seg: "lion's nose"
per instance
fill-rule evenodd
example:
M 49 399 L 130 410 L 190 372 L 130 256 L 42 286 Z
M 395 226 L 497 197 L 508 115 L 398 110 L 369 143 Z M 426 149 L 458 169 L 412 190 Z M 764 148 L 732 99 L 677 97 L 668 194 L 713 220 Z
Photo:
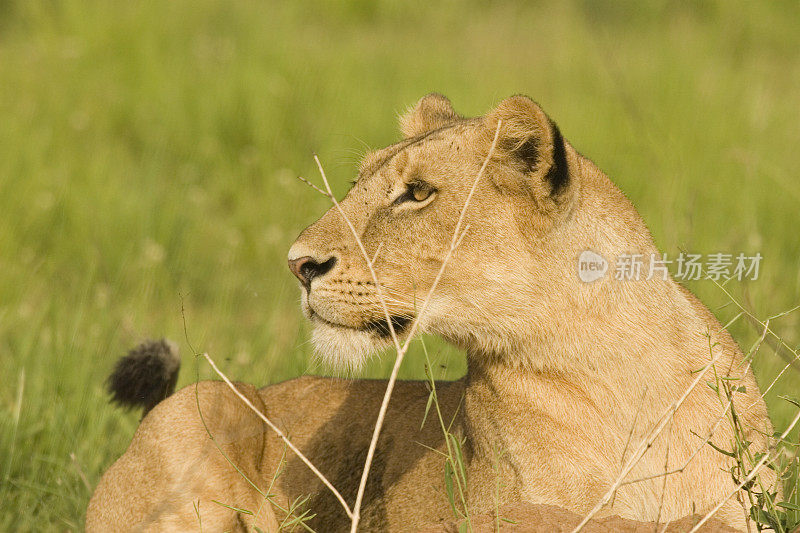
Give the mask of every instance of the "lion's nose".
M 296 259 L 290 259 L 288 262 L 289 267 L 292 272 L 308 290 L 310 287 L 311 281 L 315 278 L 323 275 L 330 271 L 334 266 L 336 262 L 336 258 L 332 257 L 322 262 L 318 262 L 315 258 L 308 256 L 304 256 Z

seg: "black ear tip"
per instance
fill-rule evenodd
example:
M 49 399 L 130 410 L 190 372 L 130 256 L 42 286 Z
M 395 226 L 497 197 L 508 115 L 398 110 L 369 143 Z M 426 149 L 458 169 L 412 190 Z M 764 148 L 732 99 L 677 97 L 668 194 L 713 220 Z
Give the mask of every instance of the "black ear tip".
M 127 355 L 119 359 L 107 381 L 108 390 L 114 402 L 128 408 L 142 408 L 145 415 L 162 400 L 174 392 L 180 366 L 177 346 L 164 339 L 156 341 L 148 340 L 129 351 Z
M 567 186 L 569 182 L 569 171 L 567 159 L 565 142 L 561 133 L 557 125 L 550 119 L 553 144 L 553 161 L 552 165 L 548 171 L 546 179 L 551 184 L 551 196 L 556 196 L 562 192 Z
M 536 171 L 542 163 L 542 153 L 551 151 L 552 161 L 544 176 L 544 181 L 550 184 L 550 195 L 554 197 L 559 195 L 569 184 L 569 172 L 565 142 L 557 125 L 550 119 L 546 118 L 550 131 L 550 139 L 552 143 L 552 147 L 544 145 L 540 135 L 532 135 L 521 139 L 513 137 L 504 140 L 506 145 L 502 148 L 511 153 L 520 162 L 524 164 L 527 171 L 532 172 Z

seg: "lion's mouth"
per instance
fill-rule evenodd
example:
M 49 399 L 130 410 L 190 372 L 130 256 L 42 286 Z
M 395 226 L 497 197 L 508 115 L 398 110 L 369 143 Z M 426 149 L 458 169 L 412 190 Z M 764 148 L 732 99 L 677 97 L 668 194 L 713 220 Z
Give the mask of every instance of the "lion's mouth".
M 395 316 L 390 316 L 392 328 L 390 328 L 389 323 L 385 318 L 369 322 L 363 329 L 373 332 L 382 338 L 391 337 L 391 329 L 393 328 L 395 333 L 399 335 L 409 326 L 411 319 L 407 317 Z
M 374 334 L 381 338 L 387 338 L 391 336 L 391 329 L 388 321 L 384 318 L 371 321 L 360 327 L 354 327 L 327 320 L 309 306 L 308 310 L 310 319 L 318 321 L 330 327 L 358 331 L 369 332 Z M 397 336 L 404 332 L 411 322 L 411 318 L 400 316 L 390 316 L 391 324 Z

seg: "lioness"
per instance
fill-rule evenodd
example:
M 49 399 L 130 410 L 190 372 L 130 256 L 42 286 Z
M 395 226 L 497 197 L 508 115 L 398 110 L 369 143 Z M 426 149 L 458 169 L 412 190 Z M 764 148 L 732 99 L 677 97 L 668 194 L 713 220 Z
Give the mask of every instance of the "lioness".
M 459 117 L 445 96 L 424 96 L 400 121 L 404 140 L 365 156 L 357 181 L 340 204 L 374 263 L 396 331 L 404 337 L 441 266 L 467 196 L 487 156 L 499 123 L 497 142 L 463 219 L 468 227 L 446 268 L 419 325 L 467 351 L 468 373 L 462 380 L 437 385 L 444 419 L 454 418 L 452 432 L 464 439 L 469 508 L 476 513 L 492 509 L 498 500 L 554 504 L 578 513 L 588 513 L 616 481 L 624 465 L 640 447 L 648 450 L 625 479 L 647 479 L 620 486 L 612 502 L 596 515 L 666 521 L 709 509 L 734 491 L 729 458 L 702 442 L 712 432 L 715 445 L 728 449 L 732 436 L 723 401 L 707 383 L 722 375 L 738 378 L 735 404 L 756 450 L 765 450 L 771 426 L 755 380 L 736 344 L 705 306 L 667 275 L 637 280 L 616 279 L 613 258 L 640 253 L 645 273 L 656 248 L 637 210 L 594 164 L 575 150 L 539 106 L 524 95 L 510 98 L 481 118 Z M 320 531 L 346 531 L 350 521 L 329 491 L 221 381 L 189 386 L 156 406 L 143 420 L 127 452 L 104 474 L 86 513 L 88 530 L 277 529 L 297 498 L 309 497 L 300 507 L 317 515 L 307 524 Z M 366 261 L 340 212 L 334 207 L 302 233 L 289 251 L 289 266 L 301 283 L 303 312 L 314 325 L 313 340 L 321 355 L 334 364 L 357 367 L 369 354 L 390 344 L 389 329 Z M 260 389 L 242 383 L 238 388 L 287 434 L 352 504 L 385 382 L 303 377 Z M 424 382 L 399 382 L 392 399 L 366 490 L 361 523 L 362 531 L 407 530 L 453 517 L 444 488 L 442 430 L 430 420 L 420 428 L 429 394 Z M 608 274 L 588 283 L 578 277 L 578 258 L 587 250 L 612 261 Z M 715 362 L 649 447 L 647 436 L 711 360 Z M 745 512 L 734 497 L 717 514 L 728 523 L 742 528 Z M 256 488 L 271 494 L 268 504 Z

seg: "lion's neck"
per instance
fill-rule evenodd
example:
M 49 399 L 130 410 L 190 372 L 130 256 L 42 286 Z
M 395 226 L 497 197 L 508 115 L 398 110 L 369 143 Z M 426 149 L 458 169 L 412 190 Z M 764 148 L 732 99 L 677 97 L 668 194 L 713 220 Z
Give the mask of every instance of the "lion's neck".
M 708 346 L 703 344 L 702 330 L 708 327 L 671 281 L 649 286 L 644 281 L 640 286 L 627 290 L 642 291 L 647 294 L 618 292 L 604 300 L 617 303 L 601 312 L 576 305 L 560 308 L 557 321 L 535 321 L 531 323 L 532 334 L 507 352 L 489 354 L 474 349 L 468 351 L 468 370 L 466 400 L 468 424 L 480 435 L 518 434 L 524 440 L 525 433 L 536 434 L 550 421 L 556 427 L 572 427 L 577 431 L 618 434 L 630 427 L 631 417 L 645 400 L 647 408 L 641 415 L 649 419 L 663 411 L 692 378 L 692 371 L 701 368 L 708 360 Z M 680 314 L 682 321 L 674 320 L 674 314 Z
M 709 311 L 671 279 L 617 280 L 614 271 L 615 260 L 625 254 L 641 254 L 645 273 L 651 256 L 658 252 L 643 222 L 630 203 L 597 168 L 585 160 L 580 203 L 568 221 L 529 251 L 534 268 L 517 297 L 499 307 L 482 329 L 455 332 L 449 338 L 467 349 L 469 366 L 466 392 L 467 422 L 474 435 L 509 435 L 519 437 L 508 442 L 526 442 L 526 437 L 547 430 L 572 429 L 571 434 L 627 434 L 633 414 L 643 405 L 641 425 L 661 414 L 695 378 L 695 372 L 709 362 L 711 343 L 727 352 L 718 365 L 727 368 L 740 356 L 738 348 Z M 586 283 L 577 276 L 578 257 L 588 249 L 608 259 L 610 272 L 603 278 Z M 481 447 L 479 436 L 474 438 L 477 448 Z

